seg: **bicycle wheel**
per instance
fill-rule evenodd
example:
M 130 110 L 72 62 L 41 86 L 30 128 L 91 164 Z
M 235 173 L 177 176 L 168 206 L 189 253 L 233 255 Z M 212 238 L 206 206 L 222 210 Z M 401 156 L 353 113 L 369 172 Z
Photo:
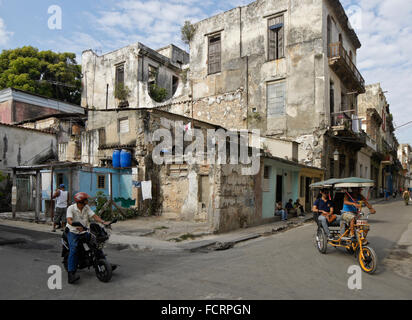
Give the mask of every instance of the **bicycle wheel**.
M 372 248 L 366 246 L 362 248 L 363 258 L 359 248 L 358 250 L 358 254 L 357 255 L 359 264 L 363 271 L 369 274 L 373 274 L 376 270 L 378 261 L 377 256 L 375 252 Z

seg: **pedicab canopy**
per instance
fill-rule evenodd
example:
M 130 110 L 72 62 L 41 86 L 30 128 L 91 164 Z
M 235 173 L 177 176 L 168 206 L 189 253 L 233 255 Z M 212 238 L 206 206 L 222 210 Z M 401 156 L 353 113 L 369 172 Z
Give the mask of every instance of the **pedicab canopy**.
M 355 177 L 350 177 L 352 178 L 335 179 L 331 179 L 315 183 L 310 185 L 310 188 L 350 188 L 348 187 L 353 188 L 359 187 L 360 188 L 373 187 L 376 183 L 372 180 L 359 178 Z

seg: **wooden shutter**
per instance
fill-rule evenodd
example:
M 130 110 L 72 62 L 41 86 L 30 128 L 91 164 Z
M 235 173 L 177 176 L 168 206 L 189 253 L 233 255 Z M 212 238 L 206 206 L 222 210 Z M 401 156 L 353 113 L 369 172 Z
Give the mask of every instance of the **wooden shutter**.
M 208 73 L 210 74 L 217 73 L 221 71 L 221 35 L 219 34 L 220 35 L 213 36 L 209 38 L 209 43 L 208 68 Z
M 275 17 L 268 20 L 268 59 L 273 60 L 278 59 L 284 57 L 284 19 L 283 15 L 281 16 Z
M 281 116 L 285 114 L 285 82 L 272 83 L 267 85 L 267 117 L 270 118 Z
M 119 120 L 119 129 L 120 133 L 128 133 L 129 131 L 129 122 L 128 118 L 124 119 Z

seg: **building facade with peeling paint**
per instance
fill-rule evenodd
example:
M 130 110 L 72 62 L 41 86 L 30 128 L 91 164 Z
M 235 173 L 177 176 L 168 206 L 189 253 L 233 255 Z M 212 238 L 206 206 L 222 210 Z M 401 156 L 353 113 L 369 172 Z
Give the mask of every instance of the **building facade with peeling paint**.
M 343 177 L 356 175 L 357 152 L 366 145 L 366 136 L 361 130 L 357 112 L 357 95 L 366 91 L 364 80 L 356 67 L 357 50 L 361 47 L 358 37 L 348 22 L 348 18 L 340 2 L 336 0 L 258 0 L 246 6 L 238 7 L 194 24 L 196 31 L 190 43 L 190 69 L 189 76 L 193 98 L 192 111 L 178 105 L 173 105 L 168 110 L 229 128 L 260 129 L 263 137 L 291 140 L 299 143 L 299 162 L 307 165 L 326 169 L 326 177 Z

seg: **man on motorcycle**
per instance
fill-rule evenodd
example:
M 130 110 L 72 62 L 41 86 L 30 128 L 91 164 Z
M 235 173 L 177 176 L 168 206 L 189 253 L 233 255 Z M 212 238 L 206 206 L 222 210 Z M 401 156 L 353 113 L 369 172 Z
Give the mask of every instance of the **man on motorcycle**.
M 74 197 L 75 204 L 68 207 L 67 212 L 67 223 L 66 227 L 69 229 L 67 233 L 67 237 L 69 245 L 68 270 L 68 282 L 71 284 L 78 280 L 80 277 L 76 273 L 78 259 L 77 254 L 77 248 L 79 236 L 87 232 L 81 227 L 76 227 L 72 225 L 75 222 L 80 222 L 83 226 L 88 227 L 89 225 L 89 219 L 92 218 L 99 223 L 108 224 L 108 222 L 103 221 L 100 217 L 95 214 L 88 205 L 88 201 L 89 195 L 83 192 L 78 192 Z M 90 236 L 87 233 L 86 236 Z
M 322 189 L 320 192 L 322 196 L 322 197 L 316 200 L 313 207 L 313 212 L 318 213 L 320 214 L 318 218 L 322 225 L 324 230 L 327 235 L 329 240 L 333 240 L 330 235 L 329 226 L 328 228 L 329 223 L 333 222 L 336 220 L 338 224 L 340 221 L 340 217 L 333 215 L 334 210 L 333 203 L 329 198 L 329 190 L 327 189 Z M 334 216 L 334 218 L 330 218 L 333 217 Z
M 345 231 L 345 223 L 350 226 L 350 237 L 353 239 L 355 235 L 354 232 L 354 228 L 355 218 L 362 206 L 360 202 L 363 202 L 369 209 L 371 214 L 375 214 L 376 210 L 371 206 L 361 193 L 362 189 L 360 188 L 352 188 L 351 194 L 346 193 L 344 199 L 344 205 L 342 210 L 342 214 L 341 219 L 342 217 L 341 230 L 341 235 L 343 235 Z

